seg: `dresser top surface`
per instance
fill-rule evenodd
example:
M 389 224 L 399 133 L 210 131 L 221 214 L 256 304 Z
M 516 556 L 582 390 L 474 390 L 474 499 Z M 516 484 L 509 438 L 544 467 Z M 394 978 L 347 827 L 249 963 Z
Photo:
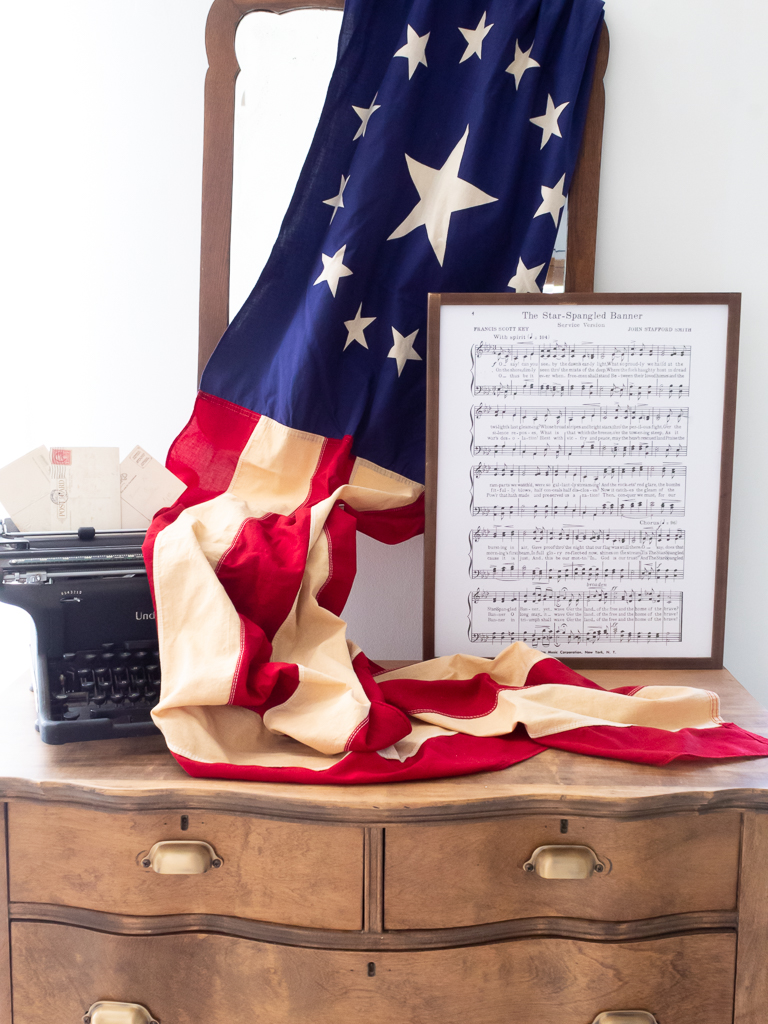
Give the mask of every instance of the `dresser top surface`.
M 33 728 L 35 714 L 32 695 L 21 682 L 4 686 L 4 713 L 0 722 L 0 797 L 84 803 L 107 808 L 202 807 L 291 818 L 358 821 L 428 820 L 432 818 L 486 817 L 498 814 L 562 812 L 630 816 L 730 806 L 768 808 L 768 758 L 705 763 L 679 762 L 661 768 L 549 750 L 503 771 L 447 779 L 362 786 L 305 785 L 194 779 L 186 775 L 166 749 L 162 737 L 93 741 L 54 746 L 42 743 Z M 720 693 L 722 717 L 768 737 L 768 713 L 726 670 L 636 671 L 594 670 L 588 674 L 603 687 L 658 684 L 696 686 Z

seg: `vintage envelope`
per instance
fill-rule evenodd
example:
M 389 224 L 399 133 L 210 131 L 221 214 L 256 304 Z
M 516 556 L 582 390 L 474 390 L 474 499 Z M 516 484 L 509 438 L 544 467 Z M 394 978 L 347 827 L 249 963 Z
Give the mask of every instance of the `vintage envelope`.
M 119 529 L 121 525 L 119 471 L 119 449 L 108 447 L 52 447 L 50 451 L 51 495 L 52 502 L 49 529 L 61 531 L 75 531 L 79 528 L 89 526 L 101 530 Z
M 45 446 L 40 446 L 6 466 L 0 469 L 0 499 L 8 514 L 19 530 L 30 532 L 46 531 L 52 529 L 51 520 L 52 509 L 49 452 Z
M 146 529 L 157 511 L 173 504 L 186 488 L 184 484 L 160 463 L 139 446 L 136 446 L 120 465 L 120 483 L 122 528 Z

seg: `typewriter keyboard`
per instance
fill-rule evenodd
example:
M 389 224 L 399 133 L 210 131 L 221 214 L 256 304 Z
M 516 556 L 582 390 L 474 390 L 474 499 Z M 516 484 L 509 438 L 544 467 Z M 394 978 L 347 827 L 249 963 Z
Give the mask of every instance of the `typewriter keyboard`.
M 52 718 L 56 720 L 73 721 L 79 719 L 109 718 L 121 722 L 150 721 L 150 710 L 158 702 L 160 693 L 160 667 L 156 641 L 126 641 L 122 643 L 104 643 L 99 649 L 64 653 L 61 657 L 48 657 L 48 680 Z

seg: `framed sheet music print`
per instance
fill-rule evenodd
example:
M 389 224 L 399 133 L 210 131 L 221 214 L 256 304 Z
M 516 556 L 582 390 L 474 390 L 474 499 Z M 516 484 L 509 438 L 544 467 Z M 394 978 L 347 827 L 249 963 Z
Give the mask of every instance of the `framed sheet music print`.
M 722 668 L 740 298 L 738 294 L 560 294 L 447 294 L 430 296 L 428 359 L 427 457 L 424 657 L 460 652 L 492 657 L 518 639 L 578 667 Z

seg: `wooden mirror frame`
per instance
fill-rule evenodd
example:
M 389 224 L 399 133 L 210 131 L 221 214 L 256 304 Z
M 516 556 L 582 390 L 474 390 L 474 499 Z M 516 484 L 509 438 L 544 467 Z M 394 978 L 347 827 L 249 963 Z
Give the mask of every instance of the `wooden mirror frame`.
M 247 14 L 257 11 L 280 14 L 303 9 L 343 10 L 344 0 L 214 0 L 209 12 L 206 28 L 206 47 L 209 65 L 205 83 L 198 375 L 199 379 L 210 356 L 229 323 L 230 254 L 234 156 L 235 81 L 240 70 L 235 53 L 235 38 L 239 23 Z M 565 292 L 589 292 L 593 290 L 604 105 L 603 80 L 608 63 L 609 47 L 608 31 L 604 24 L 600 41 L 582 145 L 568 197 L 568 228 Z

